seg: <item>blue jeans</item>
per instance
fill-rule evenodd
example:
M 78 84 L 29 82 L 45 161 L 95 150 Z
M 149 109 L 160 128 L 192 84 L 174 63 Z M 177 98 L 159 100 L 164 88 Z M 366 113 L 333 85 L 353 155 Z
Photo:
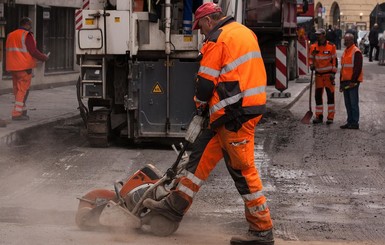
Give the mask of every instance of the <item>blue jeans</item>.
M 343 92 L 344 96 L 345 105 L 347 113 L 347 123 L 350 125 L 359 125 L 359 84 L 360 86 L 359 82 L 358 85 L 352 88 L 348 89 Z

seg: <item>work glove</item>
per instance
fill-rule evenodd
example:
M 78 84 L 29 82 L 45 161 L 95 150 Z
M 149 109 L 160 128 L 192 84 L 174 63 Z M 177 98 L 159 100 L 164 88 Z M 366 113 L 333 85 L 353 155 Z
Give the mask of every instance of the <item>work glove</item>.
M 335 80 L 335 74 L 330 74 L 330 80 L 333 81 Z
M 341 84 L 340 88 L 340 92 L 342 92 L 354 87 L 359 83 L 356 82 L 351 82 L 347 84 L 342 85 L 344 84 Z
M 315 70 L 315 66 L 314 65 L 310 65 L 310 70 L 313 71 Z

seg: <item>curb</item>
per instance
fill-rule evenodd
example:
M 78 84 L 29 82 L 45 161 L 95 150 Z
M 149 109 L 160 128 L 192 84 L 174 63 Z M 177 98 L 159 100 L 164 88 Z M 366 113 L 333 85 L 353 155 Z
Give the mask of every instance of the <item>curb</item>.
M 66 113 L 58 116 L 54 118 L 45 119 L 25 127 L 24 128 L 15 130 L 5 135 L 0 138 L 0 146 L 9 146 L 14 145 L 21 141 L 28 136 L 30 131 L 37 131 L 43 128 L 47 127 L 51 127 L 57 124 L 65 124 L 66 121 L 72 120 L 76 120 L 81 118 L 79 113 L 77 111 L 76 113 L 70 112 L 71 113 Z

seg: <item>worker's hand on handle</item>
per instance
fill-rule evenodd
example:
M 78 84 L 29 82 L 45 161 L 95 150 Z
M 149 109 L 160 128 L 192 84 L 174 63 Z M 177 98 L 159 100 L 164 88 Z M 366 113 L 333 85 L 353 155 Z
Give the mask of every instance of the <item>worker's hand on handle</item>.
M 335 74 L 331 73 L 333 74 L 330 74 L 330 80 L 333 81 L 335 80 Z

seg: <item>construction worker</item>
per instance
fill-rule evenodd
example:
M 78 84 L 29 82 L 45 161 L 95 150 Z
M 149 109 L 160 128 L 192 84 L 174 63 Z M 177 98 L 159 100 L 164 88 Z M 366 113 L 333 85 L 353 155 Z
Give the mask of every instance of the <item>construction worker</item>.
M 337 71 L 337 63 L 336 46 L 332 43 L 326 40 L 326 31 L 323 29 L 318 29 L 315 33 L 317 37 L 317 42 L 313 43 L 310 47 L 309 54 L 309 62 L 311 70 L 315 71 L 315 98 L 316 102 L 315 115 L 316 117 L 313 121 L 314 124 L 323 123 L 323 91 L 326 90 L 327 96 L 328 111 L 327 118 L 326 122 L 328 125 L 333 123 L 335 112 L 335 103 L 334 105 L 335 98 L 334 94 L 335 90 L 335 74 Z
M 203 46 L 201 50 L 200 65 L 196 81 L 195 101 L 199 112 L 209 110 L 209 127 L 203 130 L 196 140 L 183 176 L 178 179 L 178 183 L 174 190 L 165 198 L 159 201 L 146 199 L 143 204 L 148 208 L 176 222 L 180 222 L 192 203 L 194 197 L 204 182 L 220 160 L 224 158 L 226 166 L 245 205 L 245 215 L 250 229 L 245 235 L 233 237 L 230 242 L 234 244 L 274 244 L 273 231 L 273 226 L 259 174 L 254 162 L 254 140 L 255 128 L 266 109 L 266 73 L 257 38 L 254 33 L 243 25 L 235 21 L 233 17 L 226 17 L 219 6 L 214 3 L 205 3 L 196 10 L 193 30 L 199 29 L 205 37 Z
M 25 17 L 20 20 L 20 27 L 16 30 L 12 32 L 7 36 L 6 45 L 6 70 L 12 72 L 13 88 L 15 99 L 15 104 L 12 113 L 12 120 L 28 120 L 29 116 L 27 115 L 26 102 L 32 78 L 32 70 L 36 65 L 36 60 L 44 61 L 48 60 L 48 56 L 40 52 L 36 47 L 36 42 L 31 31 L 32 29 L 32 19 Z
M 363 83 L 363 57 L 362 53 L 358 47 L 354 45 L 354 36 L 348 32 L 344 37 L 344 44 L 346 48 L 343 53 L 341 59 L 340 84 L 340 92 L 343 92 L 344 96 L 345 105 L 347 112 L 347 123 L 339 127 L 342 129 L 359 129 L 359 86 L 362 81 Z

